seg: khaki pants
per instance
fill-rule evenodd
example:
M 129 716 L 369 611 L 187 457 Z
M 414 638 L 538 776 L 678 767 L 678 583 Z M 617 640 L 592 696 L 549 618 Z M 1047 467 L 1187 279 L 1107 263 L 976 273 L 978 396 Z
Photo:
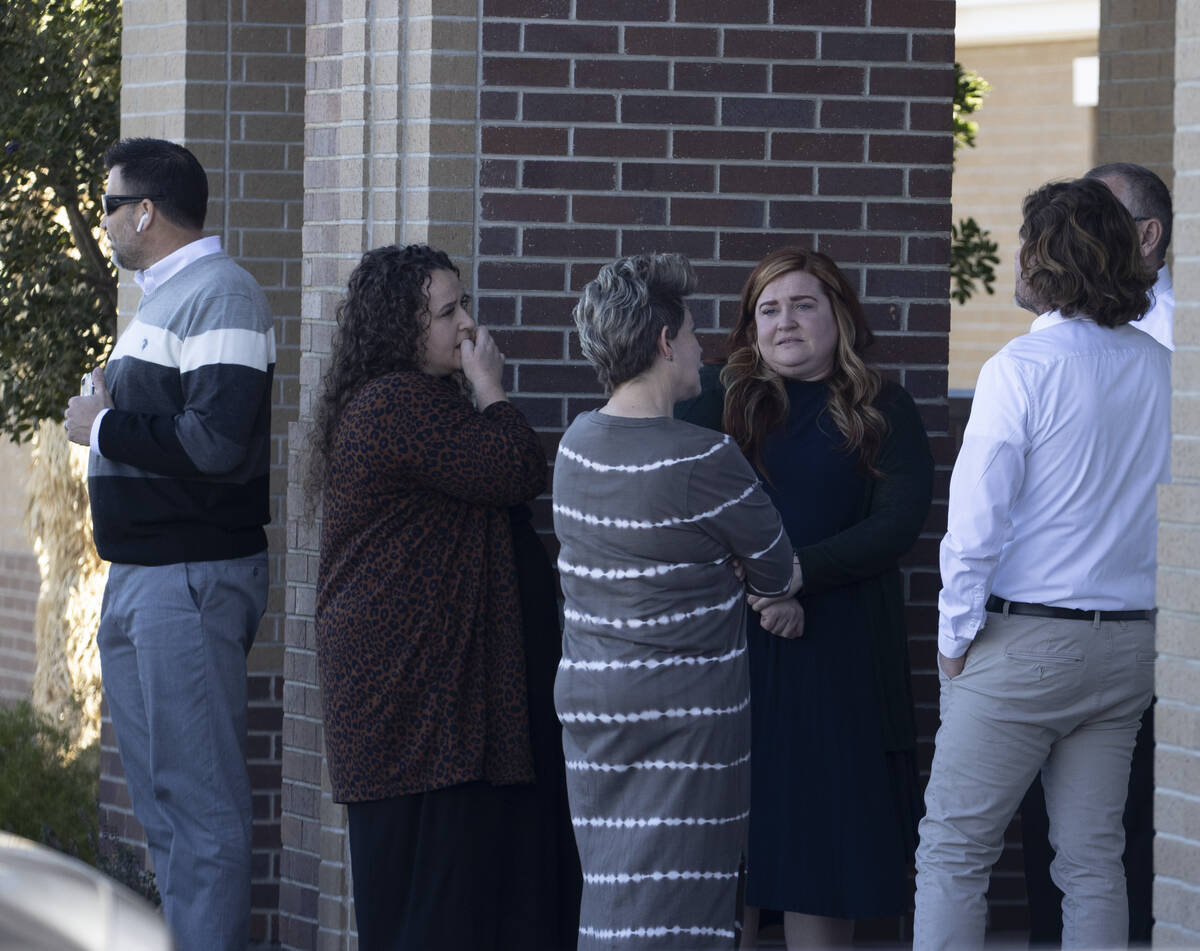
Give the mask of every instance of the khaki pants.
M 1141 714 L 1151 700 L 1154 675 L 1154 625 L 1151 621 L 1103 622 L 1052 619 L 991 613 L 970 651 L 963 672 L 952 680 L 941 674 L 941 720 L 926 798 L 926 815 L 920 824 L 914 945 L 918 951 L 982 947 L 986 920 L 985 896 L 991 869 L 1001 852 L 1003 834 L 1032 779 L 1041 769 L 1055 857 L 1050 874 L 1063 893 L 1063 947 L 1109 948 L 1126 946 L 1128 913 L 1122 858 L 1124 838 L 1122 820 L 1131 756 Z

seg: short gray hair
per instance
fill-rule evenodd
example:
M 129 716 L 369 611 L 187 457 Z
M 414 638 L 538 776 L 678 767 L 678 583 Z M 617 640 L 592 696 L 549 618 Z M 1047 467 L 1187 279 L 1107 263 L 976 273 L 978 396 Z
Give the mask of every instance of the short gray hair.
M 1173 205 L 1170 193 L 1162 179 L 1150 169 L 1134 163 L 1116 162 L 1097 166 L 1087 172 L 1083 177 L 1089 179 L 1117 178 L 1124 181 L 1129 190 L 1131 206 L 1127 209 L 1135 219 L 1154 218 L 1160 222 L 1162 233 L 1155 250 L 1156 260 L 1163 262 L 1172 236 L 1173 226 Z
M 596 278 L 586 285 L 573 312 L 583 354 L 595 369 L 606 394 L 611 394 L 616 387 L 640 375 L 653 364 L 659 336 L 663 327 L 667 327 L 667 339 L 674 339 L 683 323 L 685 311 L 684 298 L 696 289 L 696 275 L 690 263 L 682 254 L 664 253 L 623 258 L 602 268 Z

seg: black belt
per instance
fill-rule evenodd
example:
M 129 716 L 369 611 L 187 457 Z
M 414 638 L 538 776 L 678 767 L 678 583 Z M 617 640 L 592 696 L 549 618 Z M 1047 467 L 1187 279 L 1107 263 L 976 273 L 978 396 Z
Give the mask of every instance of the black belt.
M 1062 619 L 1093 621 L 1119 621 L 1152 620 L 1155 614 L 1154 610 L 1136 610 L 1102 611 L 1058 607 L 1035 603 L 1008 601 L 994 595 L 990 595 L 985 605 L 985 610 L 989 612 Z

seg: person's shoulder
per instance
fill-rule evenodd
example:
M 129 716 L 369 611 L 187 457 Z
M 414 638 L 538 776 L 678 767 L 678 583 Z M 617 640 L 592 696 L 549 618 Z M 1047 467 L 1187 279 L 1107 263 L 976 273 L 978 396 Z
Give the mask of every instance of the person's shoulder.
M 195 260 L 163 285 L 162 291 L 173 287 L 179 293 L 210 312 L 229 312 L 222 320 L 232 320 L 240 324 L 251 321 L 250 329 L 265 331 L 273 329 L 269 303 L 261 287 L 252 274 L 221 250 Z
M 920 413 L 910 392 L 898 382 L 888 379 L 884 379 L 872 404 L 885 418 L 892 427 L 909 421 L 924 425 L 920 421 Z
M 881 381 L 879 390 L 873 402 L 876 408 L 883 410 L 898 404 L 911 404 L 913 400 L 911 394 L 899 382 L 884 377 Z
M 559 443 L 559 453 L 569 457 L 576 452 L 605 451 L 615 456 L 605 462 L 616 464 L 615 454 L 620 456 L 619 464 L 649 471 L 720 459 L 731 450 L 737 452 L 736 446 L 728 435 L 672 417 L 630 418 L 609 416 L 595 411 L 582 413 L 570 424 Z
M 197 279 L 206 283 L 210 290 L 220 292 L 244 292 L 253 289 L 261 294 L 261 288 L 254 276 L 244 267 L 222 250 L 218 250 L 197 259 L 181 272 L 192 271 Z
M 730 436 L 712 428 L 680 420 L 670 420 L 671 426 L 665 434 L 659 454 L 689 463 L 694 476 L 711 479 L 741 481 L 753 477 L 753 471 L 738 445 Z
M 703 450 L 716 454 L 721 451 L 731 449 L 736 450 L 736 445 L 730 437 L 723 433 L 705 425 L 678 418 L 674 418 L 666 421 L 662 436 L 676 448 Z
M 391 372 L 367 381 L 352 399 L 347 409 L 353 408 L 360 412 L 375 412 L 402 409 L 409 414 L 419 414 L 438 406 L 465 400 L 449 380 L 413 369 L 405 369 Z

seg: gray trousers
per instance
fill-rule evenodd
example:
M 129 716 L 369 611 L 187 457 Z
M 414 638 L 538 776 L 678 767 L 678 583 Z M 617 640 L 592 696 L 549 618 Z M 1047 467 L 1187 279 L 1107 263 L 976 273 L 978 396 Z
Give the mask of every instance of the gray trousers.
M 135 815 L 145 830 L 166 919 L 176 938 L 178 951 L 245 951 L 250 935 L 251 790 L 246 766 L 247 696 L 246 658 L 266 604 L 268 582 L 266 552 L 244 558 L 149 567 L 113 564 L 107 581 L 98 635 L 104 688 Z
M 1063 948 L 1113 948 L 1126 946 L 1128 913 L 1122 855 L 1124 840 L 1122 820 L 1131 756 L 1141 714 L 1152 697 L 1154 674 L 1154 625 L 1151 621 L 1103 622 L 1052 619 L 992 613 L 969 651 L 964 671 L 952 680 L 941 674 L 941 716 L 918 846 L 914 949 L 981 948 L 986 924 L 985 896 L 992 866 L 1001 854 L 1003 833 L 1039 769 L 1046 794 L 1050 841 L 1055 853 L 1050 875 L 1063 893 Z

